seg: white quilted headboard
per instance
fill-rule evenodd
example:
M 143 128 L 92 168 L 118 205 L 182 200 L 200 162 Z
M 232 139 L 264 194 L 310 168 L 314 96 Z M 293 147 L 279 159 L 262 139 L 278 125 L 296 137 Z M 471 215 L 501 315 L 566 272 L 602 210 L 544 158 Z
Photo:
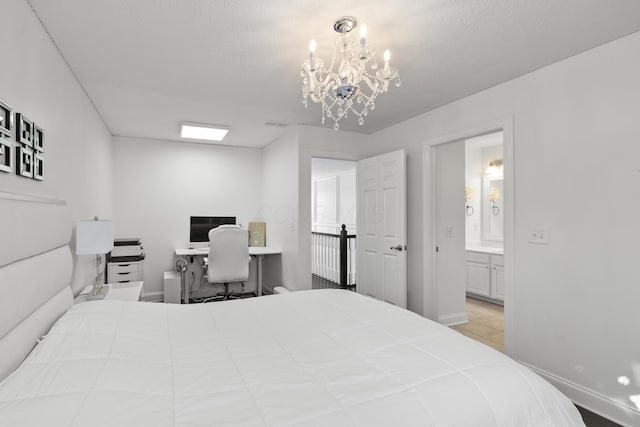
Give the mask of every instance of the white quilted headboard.
M 53 324 L 73 303 L 73 296 L 69 285 L 73 268 L 71 254 L 68 245 L 71 236 L 72 224 L 70 214 L 64 201 L 0 192 L 0 381 L 10 374 L 24 359 L 34 347 L 37 339 L 48 331 Z

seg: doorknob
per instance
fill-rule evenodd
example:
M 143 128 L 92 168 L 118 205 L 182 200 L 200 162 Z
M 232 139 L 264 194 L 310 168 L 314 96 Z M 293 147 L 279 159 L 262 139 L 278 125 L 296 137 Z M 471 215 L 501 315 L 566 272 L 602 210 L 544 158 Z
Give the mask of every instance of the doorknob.
M 394 247 L 389 248 L 393 250 L 401 251 L 403 250 L 403 246 L 402 245 L 398 245 Z

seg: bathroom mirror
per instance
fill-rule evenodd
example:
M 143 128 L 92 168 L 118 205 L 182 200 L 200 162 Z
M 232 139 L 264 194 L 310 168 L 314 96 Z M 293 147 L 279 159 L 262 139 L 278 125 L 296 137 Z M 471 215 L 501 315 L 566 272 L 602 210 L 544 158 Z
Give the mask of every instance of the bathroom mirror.
M 482 240 L 503 242 L 503 204 L 503 176 L 483 176 L 482 197 Z

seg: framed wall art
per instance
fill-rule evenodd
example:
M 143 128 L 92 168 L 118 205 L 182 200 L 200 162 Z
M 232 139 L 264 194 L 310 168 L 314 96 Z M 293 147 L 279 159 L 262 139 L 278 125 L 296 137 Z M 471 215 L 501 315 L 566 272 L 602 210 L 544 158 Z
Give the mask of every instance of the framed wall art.
M 33 157 L 33 179 L 40 181 L 44 180 L 44 159 L 41 153 L 35 151 Z
M 9 173 L 12 172 L 13 167 L 12 156 L 12 142 L 8 139 L 0 136 L 0 171 Z
M 19 145 L 15 149 L 16 157 L 16 174 L 28 178 L 33 178 L 33 151 L 30 147 L 26 147 Z
M 16 141 L 28 147 L 32 147 L 33 145 L 34 124 L 20 113 L 16 113 Z
M 44 132 L 41 128 L 34 124 L 33 127 L 33 147 L 35 151 L 42 153 L 44 150 Z
M 262 247 L 266 246 L 266 223 L 262 222 L 249 222 L 249 245 L 253 247 Z
M 13 117 L 12 108 L 7 104 L 0 100 L 0 137 L 5 136 L 11 138 L 13 130 Z

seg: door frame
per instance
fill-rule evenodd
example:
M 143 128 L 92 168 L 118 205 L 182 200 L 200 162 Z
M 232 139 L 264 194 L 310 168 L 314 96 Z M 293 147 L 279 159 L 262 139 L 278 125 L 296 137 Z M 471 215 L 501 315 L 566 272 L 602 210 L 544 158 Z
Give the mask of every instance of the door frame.
M 437 145 L 471 138 L 477 136 L 498 131 L 503 131 L 504 170 L 504 214 L 504 250 L 505 272 L 504 327 L 505 353 L 513 357 L 517 357 L 516 322 L 514 311 L 516 299 L 515 274 L 515 217 L 514 136 L 514 116 L 503 117 L 487 122 L 470 126 L 459 130 L 428 139 L 423 144 L 423 264 L 425 268 L 423 272 L 423 315 L 437 322 L 438 316 L 438 292 L 436 278 L 436 262 L 435 255 L 436 237 L 435 222 L 436 218 L 435 211 L 436 196 L 435 189 L 435 152 Z
M 344 160 L 358 162 L 361 157 L 358 153 L 334 150 L 312 149 L 302 149 L 300 155 L 299 182 L 299 187 L 298 191 L 299 201 L 298 210 L 299 208 L 298 250 L 300 255 L 306 252 L 306 256 L 298 256 L 298 279 L 303 289 L 311 290 L 311 278 L 312 274 L 311 261 L 311 236 L 313 219 L 311 209 L 312 198 L 310 189 L 312 185 L 312 158 L 321 158 L 337 160 Z M 357 282 L 357 270 L 356 272 L 356 284 Z

